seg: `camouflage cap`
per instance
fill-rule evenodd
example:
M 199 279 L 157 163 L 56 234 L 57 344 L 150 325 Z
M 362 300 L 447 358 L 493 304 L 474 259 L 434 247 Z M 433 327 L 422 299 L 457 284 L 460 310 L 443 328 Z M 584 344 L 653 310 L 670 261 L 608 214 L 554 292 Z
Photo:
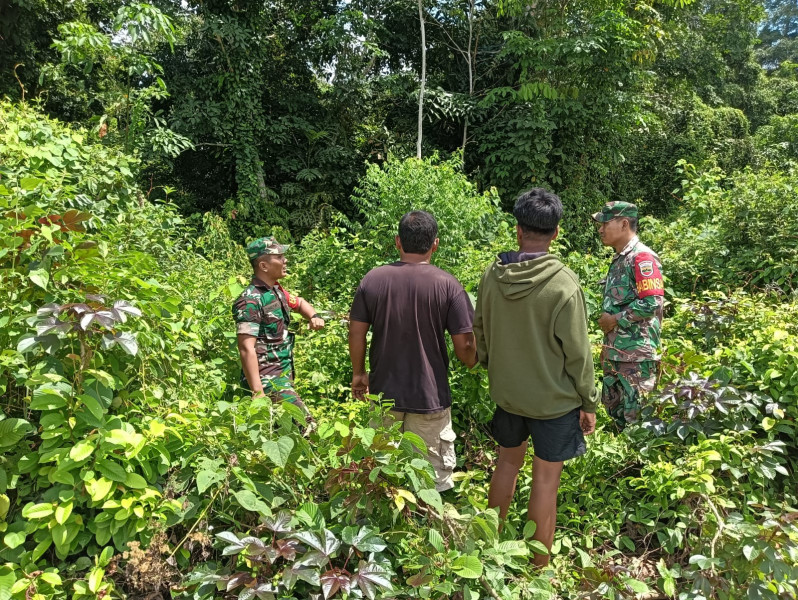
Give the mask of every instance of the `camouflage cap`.
M 246 250 L 249 260 L 251 261 L 263 255 L 277 255 L 284 254 L 288 248 L 288 245 L 281 245 L 272 237 L 262 237 L 252 241 L 247 245 Z
M 592 215 L 592 217 L 596 222 L 604 223 L 619 217 L 638 218 L 638 210 L 636 205 L 628 202 L 618 201 L 613 201 L 605 204 L 601 211 Z

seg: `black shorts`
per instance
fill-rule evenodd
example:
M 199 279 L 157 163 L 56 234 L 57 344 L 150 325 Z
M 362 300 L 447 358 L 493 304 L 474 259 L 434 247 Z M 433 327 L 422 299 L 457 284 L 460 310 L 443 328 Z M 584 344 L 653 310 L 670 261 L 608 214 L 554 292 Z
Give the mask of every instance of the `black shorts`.
M 576 409 L 560 417 L 552 419 L 536 419 L 512 414 L 497 406 L 491 424 L 491 434 L 499 445 L 506 448 L 516 448 L 531 437 L 535 455 L 540 459 L 550 462 L 561 462 L 581 455 L 586 452 L 585 440 L 579 421 L 580 409 Z

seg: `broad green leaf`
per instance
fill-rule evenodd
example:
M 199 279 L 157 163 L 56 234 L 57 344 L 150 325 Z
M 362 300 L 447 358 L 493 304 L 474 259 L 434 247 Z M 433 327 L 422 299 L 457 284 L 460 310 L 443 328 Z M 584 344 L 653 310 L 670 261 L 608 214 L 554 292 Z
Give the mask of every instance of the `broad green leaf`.
M 27 191 L 31 191 L 35 189 L 41 184 L 45 184 L 45 180 L 35 177 L 29 177 L 22 177 L 19 182 L 21 189 Z
M 26 420 L 18 418 L 8 418 L 0 421 L 0 448 L 8 448 L 16 446 L 17 443 L 34 429 Z
M 71 514 L 73 509 L 73 503 L 70 499 L 70 501 L 63 503 L 56 507 L 54 515 L 55 519 L 58 524 L 65 524 L 67 520 Z
M 214 471 L 202 470 L 197 475 L 197 488 L 199 493 L 203 493 L 213 484 L 224 480 L 226 474 L 222 471 Z
M 4 521 L 6 519 L 8 512 L 10 508 L 10 500 L 8 496 L 4 493 L 0 495 L 0 521 Z
M 127 473 L 124 468 L 114 461 L 108 460 L 100 460 L 95 464 L 100 473 L 106 478 L 116 482 L 125 483 L 127 478 Z
M 452 564 L 452 569 L 458 576 L 469 579 L 477 579 L 482 575 L 483 569 L 482 563 L 477 556 L 465 555 L 455 559 Z
M 428 539 L 430 543 L 435 549 L 436 551 L 440 553 L 444 552 L 444 542 L 443 538 L 440 533 L 435 529 L 429 529 L 428 535 Z
M 90 456 L 93 452 L 95 448 L 92 442 L 85 440 L 81 440 L 70 450 L 69 455 L 72 460 L 76 462 L 81 462 Z
M 94 418 L 100 421 L 102 420 L 105 412 L 105 410 L 100 403 L 94 396 L 87 394 L 81 394 L 78 399 L 84 405 Z
M 269 440 L 263 443 L 263 450 L 267 457 L 277 466 L 283 468 L 286 466 L 290 454 L 294 446 L 294 442 L 293 439 L 287 436 L 283 436 L 276 441 Z
M 92 479 L 84 483 L 87 492 L 94 502 L 98 502 L 106 498 L 114 485 L 113 481 L 105 477 L 101 477 L 98 479 Z
M 134 473 L 127 473 L 125 480 L 125 486 L 129 488 L 136 489 L 143 489 L 147 487 L 147 483 L 145 479 L 141 475 Z
M 88 586 L 89 590 L 94 593 L 97 593 L 100 587 L 104 573 L 104 569 L 96 567 L 92 569 L 87 578 Z
M 50 503 L 40 503 L 38 504 L 30 503 L 24 507 L 22 511 L 22 516 L 27 519 L 42 519 L 51 516 L 54 512 L 54 506 Z
M 50 279 L 50 275 L 48 271 L 44 269 L 41 268 L 30 271 L 28 276 L 31 281 L 38 286 L 46 290 L 48 286 Z
M 39 578 L 52 586 L 58 586 L 62 585 L 62 580 L 60 576 L 56 573 L 52 572 L 43 572 L 39 577 Z
M 420 499 L 431 506 L 436 509 L 439 514 L 443 514 L 443 504 L 440 493 L 433 488 L 428 488 L 426 489 L 422 489 L 417 492 Z
M 268 505 L 260 499 L 250 490 L 238 490 L 240 491 L 233 492 L 233 494 L 240 505 L 247 510 L 258 513 L 265 516 L 272 516 L 272 513 Z
M 3 539 L 4 544 L 10 549 L 16 548 L 20 546 L 24 543 L 26 539 L 26 535 L 24 531 L 17 532 L 10 532 L 5 535 Z
M 12 595 L 12 589 L 17 581 L 13 571 L 9 566 L 0 566 L 0 600 L 10 600 Z
M 70 392 L 69 386 L 59 382 L 56 384 L 44 384 L 33 391 L 30 407 L 33 410 L 52 410 L 66 406 L 66 397 Z

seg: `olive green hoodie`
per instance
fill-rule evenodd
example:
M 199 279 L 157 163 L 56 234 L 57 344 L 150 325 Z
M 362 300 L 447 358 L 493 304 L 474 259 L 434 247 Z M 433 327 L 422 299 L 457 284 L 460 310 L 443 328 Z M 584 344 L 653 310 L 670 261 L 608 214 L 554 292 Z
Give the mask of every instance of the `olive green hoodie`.
M 591 348 L 587 331 L 587 312 L 584 298 L 577 276 L 553 255 L 545 254 L 531 260 L 504 263 L 500 258 L 486 270 L 479 286 L 474 325 L 479 362 L 488 369 L 491 399 L 509 413 L 540 419 L 554 419 L 577 408 L 594 413 L 598 397 Z M 502 259 L 508 256 L 517 253 L 504 253 Z

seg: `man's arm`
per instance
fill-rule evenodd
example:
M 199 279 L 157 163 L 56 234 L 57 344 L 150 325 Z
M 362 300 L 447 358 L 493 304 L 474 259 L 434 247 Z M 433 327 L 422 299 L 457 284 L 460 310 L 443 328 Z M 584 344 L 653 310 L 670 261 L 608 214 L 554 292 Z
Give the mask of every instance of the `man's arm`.
M 264 396 L 262 383 L 260 377 L 257 355 L 255 350 L 256 336 L 244 334 L 237 334 L 237 341 L 243 372 L 254 397 Z
M 475 365 L 477 361 L 475 335 L 471 332 L 451 335 L 456 356 L 462 362 L 468 367 L 471 368 Z
M 291 307 L 295 310 L 302 316 L 310 322 L 310 328 L 313 330 L 318 330 L 324 327 L 325 323 L 324 319 L 323 319 L 317 315 L 315 310 L 311 304 L 305 299 L 300 297 L 296 297 L 296 307 Z
M 488 366 L 488 354 L 486 338 L 484 333 L 483 304 L 483 290 L 484 286 L 481 282 L 477 295 L 476 305 L 473 326 L 473 332 L 475 337 L 476 351 L 479 364 L 485 368 Z
M 368 374 L 365 369 L 365 360 L 367 335 L 370 325 L 360 321 L 350 320 L 349 327 L 349 338 L 348 336 L 350 360 L 353 368 L 352 391 L 353 396 L 357 399 L 364 399 L 364 395 L 369 393 L 369 387 Z
M 598 400 L 598 391 L 595 384 L 595 374 L 591 348 L 587 328 L 587 313 L 583 296 L 580 289 L 564 306 L 557 315 L 555 319 L 554 332 L 561 344 L 565 358 L 565 371 L 574 384 L 576 391 L 582 402 L 582 412 L 591 414 L 595 413 Z

